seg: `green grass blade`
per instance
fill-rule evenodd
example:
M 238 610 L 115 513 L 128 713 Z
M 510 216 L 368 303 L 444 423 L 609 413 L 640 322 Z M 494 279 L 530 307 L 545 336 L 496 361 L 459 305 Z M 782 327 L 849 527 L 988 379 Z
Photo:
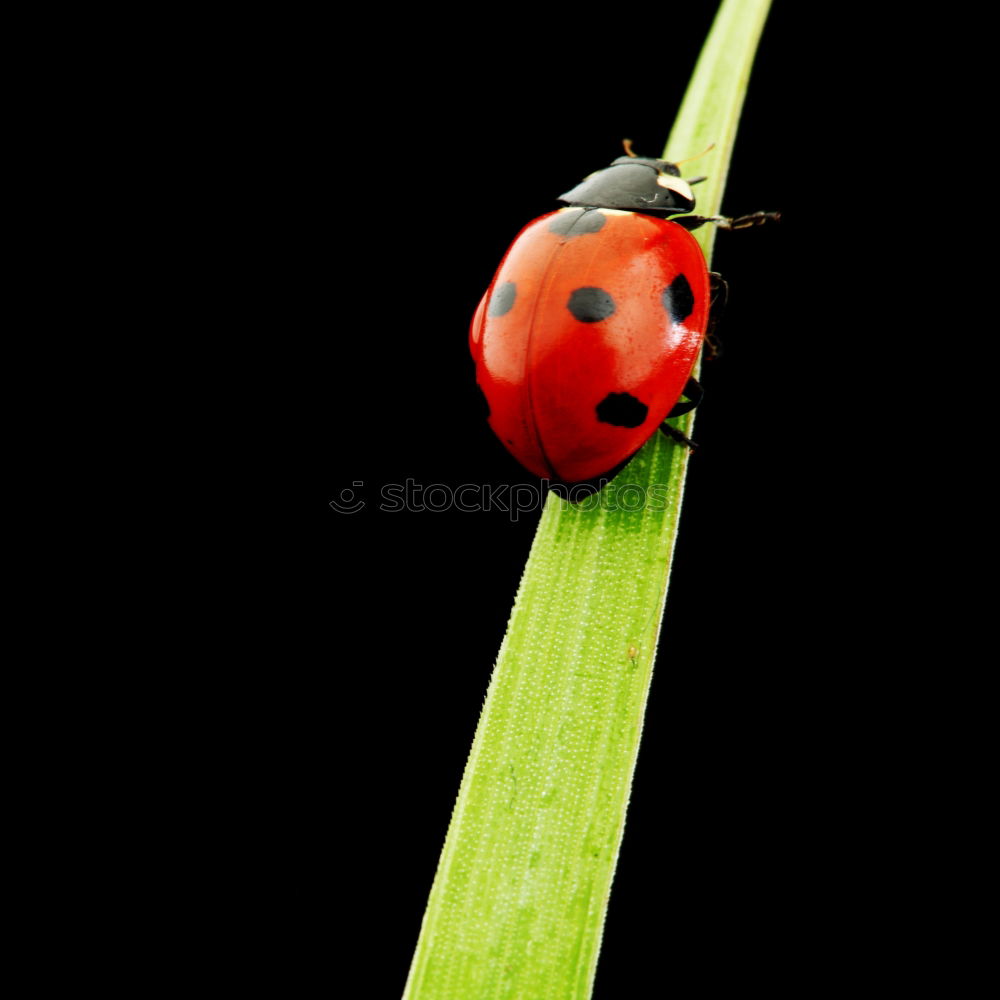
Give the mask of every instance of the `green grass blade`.
M 600 497 L 576 507 L 550 495 L 538 529 L 487 696 L 426 911 L 405 994 L 406 1000 L 487 1000 L 516 997 L 544 1000 L 582 1000 L 590 995 L 641 732 L 687 466 L 688 452 L 657 434 Z M 716 143 L 694 172 L 711 175 L 697 190 L 699 213 L 717 213 L 749 71 L 770 0 L 724 0 L 703 52 L 667 147 L 670 158 L 682 159 Z M 715 227 L 708 225 L 697 233 L 708 255 Z M 691 414 L 676 421 L 689 430 Z
M 704 46 L 665 149 L 664 157 L 674 162 L 695 156 L 711 145 L 711 151 L 699 159 L 685 174 L 706 174 L 708 179 L 696 187 L 697 214 L 714 215 L 719 213 L 741 111 L 756 49 L 771 0 L 725 0 Z M 716 226 L 706 225 L 694 233 L 710 261 L 716 230 Z

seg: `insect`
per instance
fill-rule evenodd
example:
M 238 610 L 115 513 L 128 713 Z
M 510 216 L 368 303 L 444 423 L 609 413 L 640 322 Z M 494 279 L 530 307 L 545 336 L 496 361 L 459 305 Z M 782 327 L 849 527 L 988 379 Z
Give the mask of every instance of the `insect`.
M 515 238 L 478 307 L 470 327 L 470 349 L 476 365 L 476 378 L 489 406 L 489 424 L 513 456 L 535 475 L 565 483 L 581 482 L 614 470 L 632 455 L 661 427 L 690 445 L 686 438 L 663 424 L 667 417 L 689 411 L 702 395 L 691 375 L 709 323 L 711 280 L 702 251 L 689 230 L 711 220 L 727 228 L 742 228 L 776 216 L 772 212 L 732 219 L 690 215 L 696 203 L 690 186 L 706 178 L 682 179 L 677 163 L 634 155 L 626 139 L 626 153 L 558 198 L 567 205 L 530 222 Z

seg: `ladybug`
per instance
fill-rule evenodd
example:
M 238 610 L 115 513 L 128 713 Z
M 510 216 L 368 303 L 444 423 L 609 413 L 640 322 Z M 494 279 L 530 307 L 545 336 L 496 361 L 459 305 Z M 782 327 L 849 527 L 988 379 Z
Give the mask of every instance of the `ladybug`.
M 592 479 L 617 469 L 660 427 L 690 445 L 686 438 L 664 425 L 665 418 L 691 410 L 700 397 L 700 387 L 690 378 L 708 327 L 711 283 L 704 255 L 689 230 L 711 220 L 733 229 L 759 222 L 770 212 L 735 220 L 689 216 L 696 204 L 690 185 L 704 179 L 682 180 L 677 163 L 634 155 L 627 140 L 626 153 L 558 198 L 567 206 L 535 219 L 520 232 L 505 255 L 471 322 L 470 341 L 477 381 L 489 407 L 489 424 L 519 463 L 540 477 L 570 484 Z M 667 216 L 686 215 L 682 223 Z

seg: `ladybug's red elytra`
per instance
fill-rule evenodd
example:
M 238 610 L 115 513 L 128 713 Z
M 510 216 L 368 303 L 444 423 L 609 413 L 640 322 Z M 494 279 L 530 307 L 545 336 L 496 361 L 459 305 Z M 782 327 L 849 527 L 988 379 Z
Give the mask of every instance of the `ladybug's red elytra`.
M 695 388 L 687 389 L 709 320 L 710 277 L 702 251 L 688 230 L 709 220 L 737 228 L 764 220 L 765 213 L 734 220 L 688 216 L 696 204 L 689 183 L 681 178 L 677 165 L 663 160 L 635 156 L 626 144 L 627 154 L 558 198 L 568 205 L 528 223 L 507 251 L 472 320 L 469 339 L 478 383 L 490 408 L 490 426 L 514 457 L 537 476 L 568 483 L 592 479 L 616 468 L 637 451 L 668 417 L 690 409 L 695 402 L 677 404 L 683 394 L 694 398 Z M 685 214 L 683 224 L 665 217 Z

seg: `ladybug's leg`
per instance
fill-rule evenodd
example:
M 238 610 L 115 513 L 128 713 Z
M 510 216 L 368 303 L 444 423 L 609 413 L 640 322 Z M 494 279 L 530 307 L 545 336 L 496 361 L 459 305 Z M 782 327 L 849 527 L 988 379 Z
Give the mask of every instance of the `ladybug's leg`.
M 728 284 L 718 272 L 709 272 L 710 296 L 709 313 L 705 339 L 706 345 L 706 356 L 708 360 L 713 360 L 722 355 L 722 345 L 716 334 L 718 324 L 724 312 L 728 297 Z
M 688 447 L 693 450 L 698 446 L 690 439 L 680 431 L 674 428 L 667 423 L 663 423 L 660 427 L 661 431 L 677 443 Z
M 717 217 L 712 218 L 711 221 L 715 221 L 721 229 L 739 229 L 748 228 L 774 221 L 780 221 L 780 213 L 759 211 L 750 214 L 733 218 Z
M 677 223 L 690 231 L 694 230 L 709 222 L 714 222 L 722 229 L 728 229 L 732 230 L 748 228 L 763 224 L 770 221 L 778 221 L 781 213 L 760 211 L 754 213 L 733 218 L 718 216 L 709 217 L 692 215 L 672 218 L 670 221 Z
M 695 378 L 691 377 L 686 384 L 681 396 L 686 398 L 685 402 L 677 402 L 668 414 L 668 419 L 682 415 L 693 409 L 702 401 L 704 394 L 703 388 Z M 698 447 L 695 443 L 680 431 L 664 422 L 660 427 L 661 431 L 675 441 L 692 449 Z
M 701 385 L 695 378 L 691 377 L 688 380 L 682 393 L 682 397 L 686 397 L 686 401 L 676 403 L 666 417 L 673 418 L 682 415 L 694 409 L 702 400 L 704 396 L 704 391 Z

